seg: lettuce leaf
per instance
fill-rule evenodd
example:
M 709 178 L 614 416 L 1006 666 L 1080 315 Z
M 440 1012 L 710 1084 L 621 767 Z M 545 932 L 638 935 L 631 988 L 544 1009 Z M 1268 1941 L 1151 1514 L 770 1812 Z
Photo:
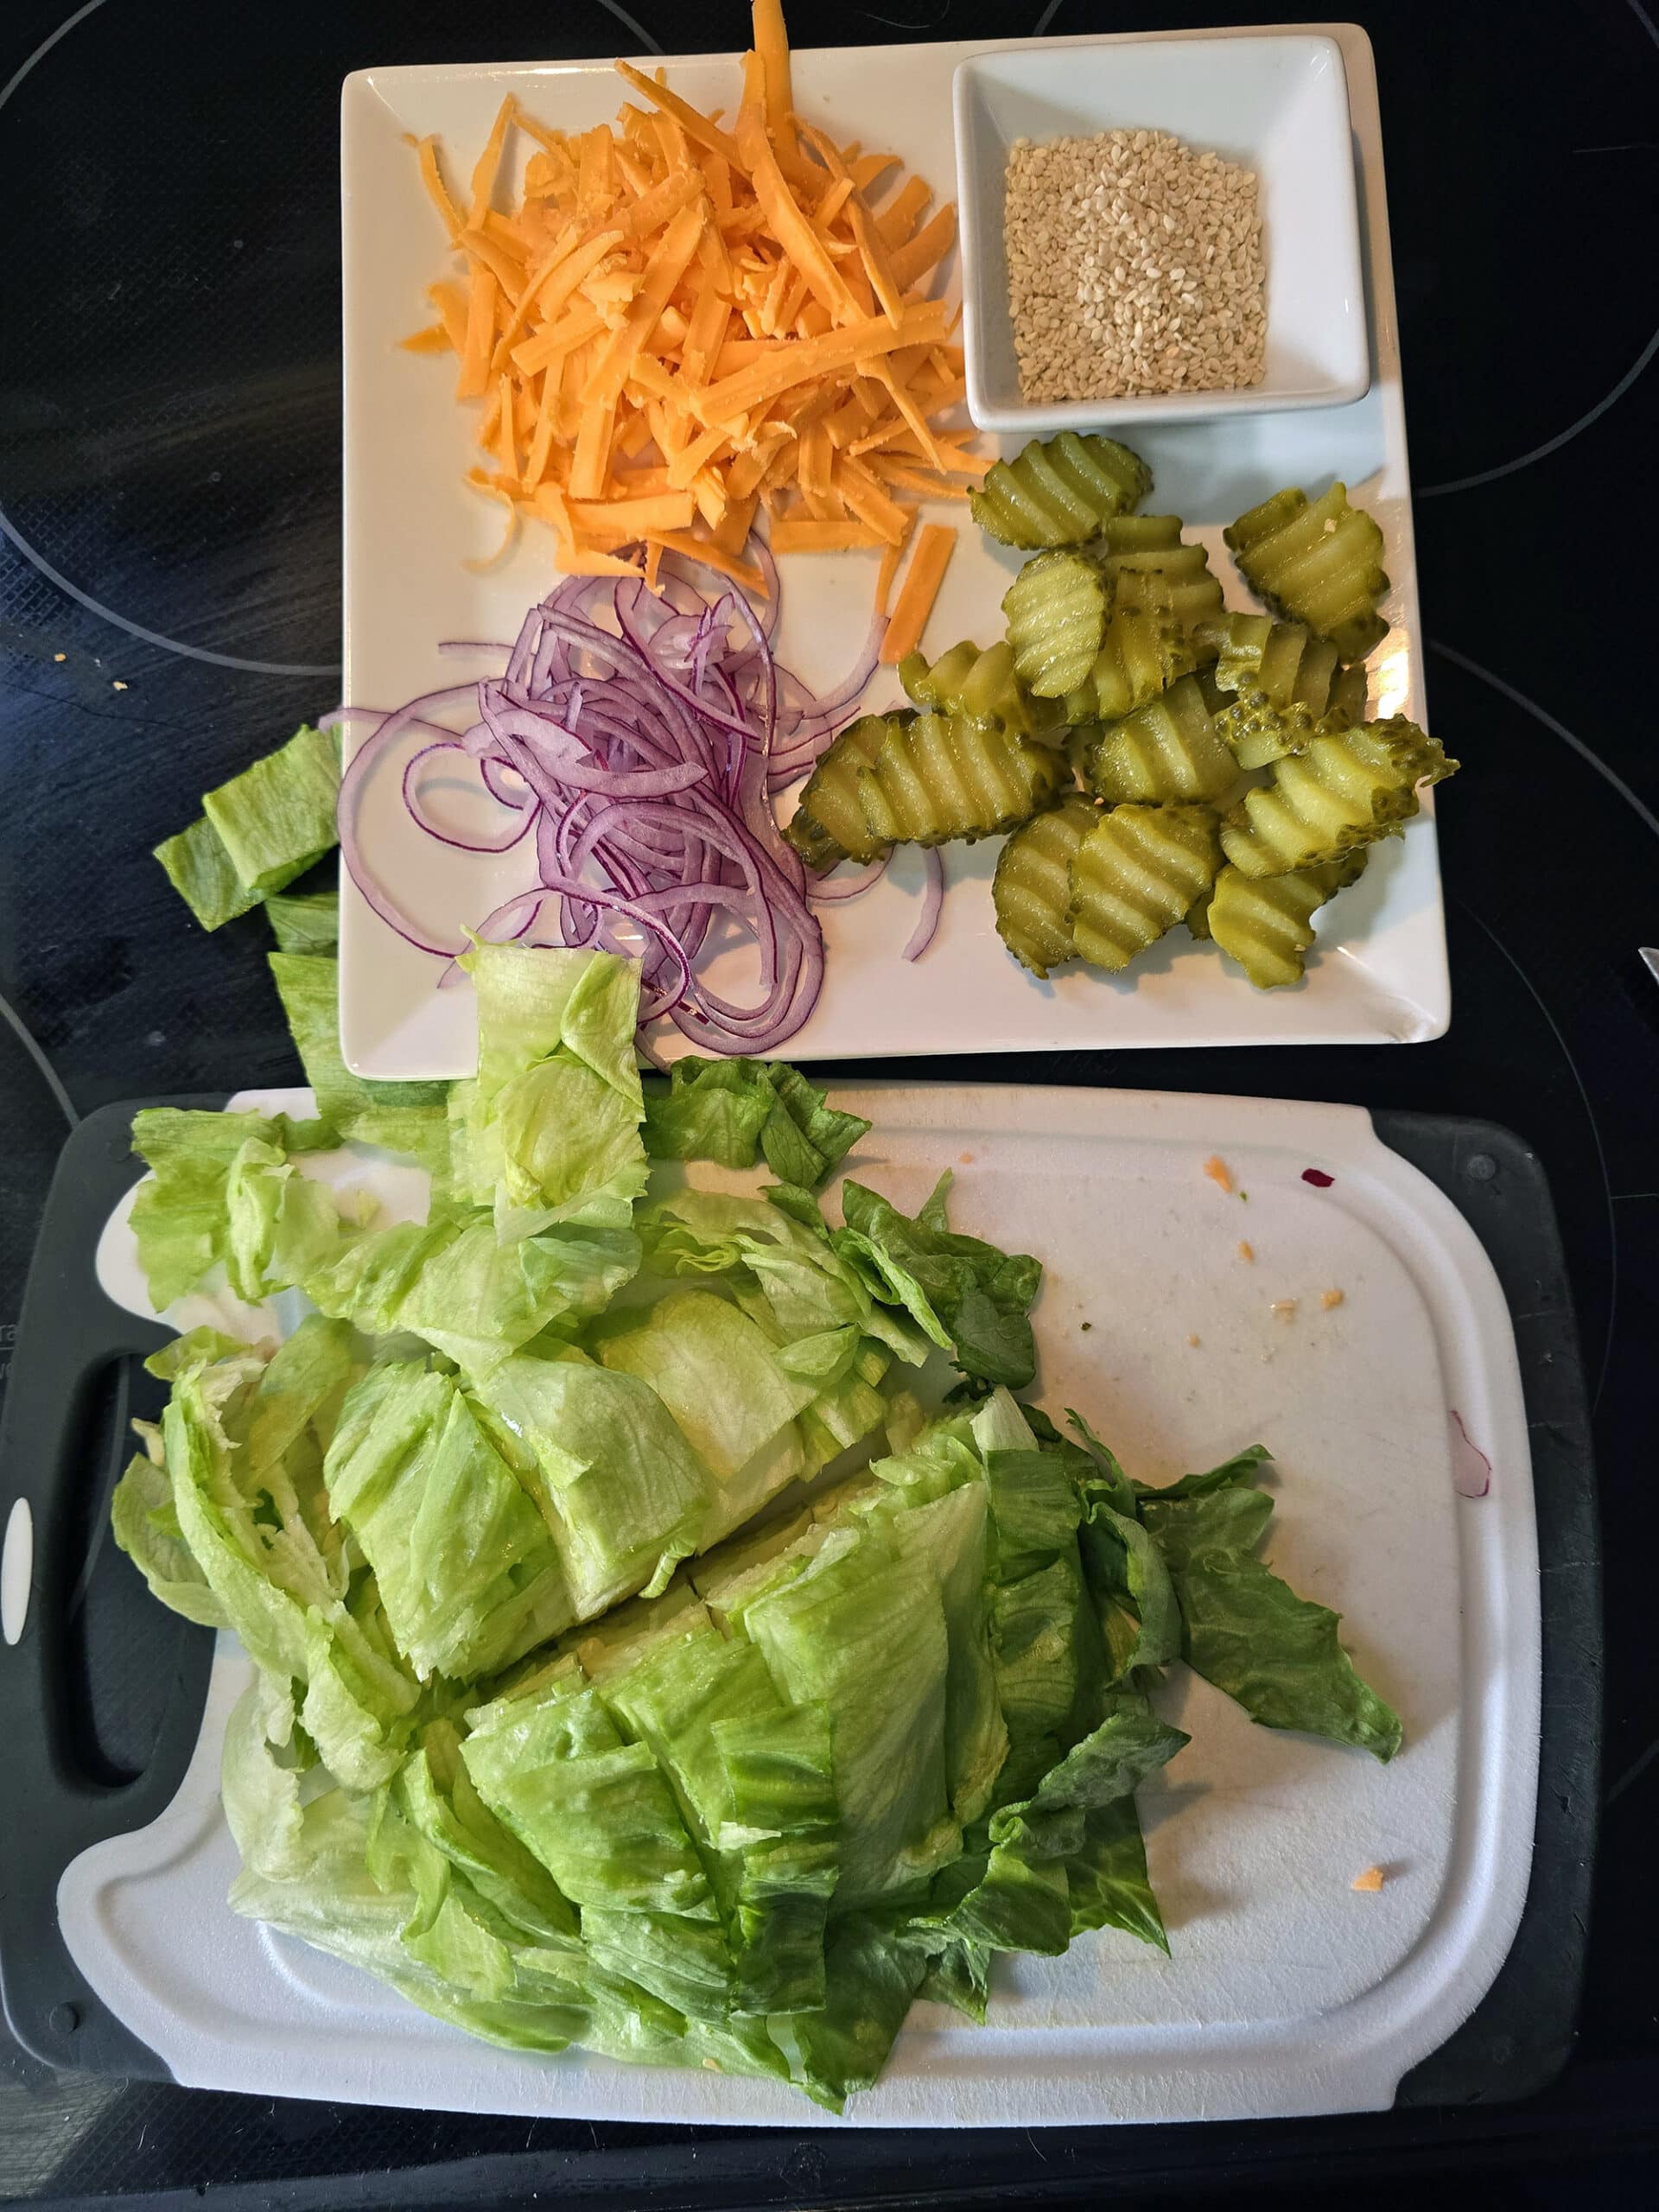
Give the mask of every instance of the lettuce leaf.
M 739 1305 L 766 1328 L 779 1347 L 779 1363 L 787 1370 L 828 1389 L 860 1366 L 864 1341 L 874 1337 L 892 1353 L 915 1366 L 928 1357 L 929 1338 L 906 1315 L 879 1301 L 856 1265 L 836 1250 L 818 1218 L 805 1225 L 765 1200 L 688 1189 L 657 1201 L 642 1211 L 639 1225 L 650 1266 L 660 1274 L 689 1277 L 721 1275 Z
M 665 1080 L 655 1080 L 645 1085 L 644 1139 L 652 1159 L 677 1160 L 707 1160 L 733 1169 L 753 1167 L 756 1161 L 760 1135 L 776 1103 L 764 1064 L 743 1058 L 703 1058 L 689 1057 L 674 1063 Z
M 1162 1491 L 1141 1489 L 1139 1513 L 1164 1554 L 1181 1614 L 1181 1655 L 1196 1671 L 1236 1700 L 1261 1726 L 1305 1732 L 1365 1750 L 1385 1764 L 1398 1751 L 1402 1733 L 1400 1716 L 1360 1678 L 1338 1637 L 1341 1617 L 1327 1607 L 1300 1598 L 1254 1554 L 1272 1512 L 1272 1500 L 1255 1485 L 1267 1453 L 1259 1446 L 1204 1475 L 1189 1475 Z
M 1164 1668 L 1179 1654 L 1180 1616 L 1168 1568 L 1156 1541 L 1136 1516 L 1118 1512 L 1110 1502 L 1112 1485 L 1090 1481 L 1083 1486 L 1083 1515 L 1078 1534 L 1085 1578 L 1095 1604 L 1108 1656 L 1109 1681 L 1119 1681 L 1140 1667 Z
M 300 1719 L 335 1777 L 357 1788 L 374 1788 L 395 1770 L 420 1693 L 393 1649 L 372 1579 L 356 1580 L 322 1484 L 323 1455 L 340 1402 L 356 1370 L 351 1331 L 311 1316 L 267 1363 L 251 1352 L 188 1370 L 176 1380 L 162 1425 L 165 1459 L 180 1535 L 255 1663 L 276 1677 L 305 1685 Z
M 594 1349 L 606 1368 L 632 1376 L 651 1386 L 719 1487 L 711 1511 L 699 1535 L 700 1549 L 742 1524 L 769 1498 L 805 1471 L 806 1459 L 796 1419 L 819 1395 L 816 1385 L 786 1371 L 772 1341 L 739 1307 L 707 1290 L 673 1292 L 631 1323 L 595 1334 Z
M 315 1756 L 298 1726 L 291 1683 L 263 1673 L 243 1692 L 226 1724 L 221 1758 L 220 1784 L 226 1821 L 245 1865 L 273 1879 L 290 1879 L 305 1872 L 309 1856 L 304 1833 L 302 1794 L 308 1773 L 318 1773 Z
M 337 843 L 336 811 L 340 771 L 338 734 L 303 725 L 286 744 L 204 797 L 204 815 L 221 842 L 238 879 L 252 892 L 261 895 L 283 887 Z
M 914 1946 L 896 1942 L 879 1920 L 855 1914 L 841 1920 L 831 1931 L 825 1953 L 826 2002 L 818 2011 L 773 2018 L 768 2024 L 772 2037 L 789 2061 L 790 2077 L 815 2102 L 840 2113 L 849 2095 L 874 2085 L 927 1970 L 926 1953 Z
M 241 880 L 221 838 L 204 815 L 153 849 L 153 857 L 161 863 L 171 883 L 205 930 L 213 931 L 259 904 L 261 895 Z
M 494 1817 L 476 1791 L 461 1756 L 462 1738 L 453 1722 L 439 1719 L 429 1725 L 400 1770 L 394 1785 L 395 1802 L 409 1825 L 468 1878 L 473 1888 L 525 1940 L 544 1948 L 575 1946 L 580 1936 L 576 1913 L 538 1859 Z
M 634 1044 L 640 982 L 638 963 L 612 954 L 481 944 L 461 959 L 473 977 L 479 1007 L 480 1055 L 477 1077 L 452 1091 L 457 1189 L 474 1204 L 492 1205 L 502 1241 L 519 1238 L 558 1223 L 611 1230 L 626 1229 L 650 1173 L 639 1128 L 645 1111 Z
M 330 955 L 337 949 L 339 931 L 339 894 L 337 890 L 300 894 L 270 893 L 264 903 L 279 950 L 286 954 Z
M 514 1475 L 487 1440 L 455 1380 L 414 1361 L 388 1361 L 370 1370 L 348 1392 L 324 1465 L 324 1478 L 334 1514 L 354 1535 L 372 1569 L 397 1649 L 421 1681 L 437 1672 L 461 1681 L 494 1672 L 572 1624 L 575 1616 L 553 1535 Z
M 155 855 L 205 929 L 215 930 L 302 874 L 337 843 L 335 816 L 340 776 L 339 743 L 336 734 L 302 725 L 289 742 L 204 797 L 202 817 L 155 849 Z
M 332 1257 L 341 1238 L 340 1219 L 331 1190 L 300 1173 L 280 1147 L 253 1137 L 243 1144 L 233 1159 L 225 1186 L 226 1271 L 232 1290 L 251 1303 L 298 1283 Z
M 768 1063 L 768 1076 L 777 1100 L 762 1130 L 761 1146 L 766 1162 L 781 1185 L 815 1189 L 872 1126 L 868 1120 L 829 1108 L 826 1096 L 798 1070 L 784 1063 Z
M 890 1539 L 917 1572 L 929 1571 L 938 1583 L 947 1637 L 944 1728 L 946 1783 L 951 1816 L 965 1828 L 985 1811 L 1007 1757 L 1009 1738 L 998 1691 L 984 1601 L 989 1535 L 986 1491 L 978 1482 L 966 1482 L 938 1497 L 884 1514 Z
M 841 1872 L 835 1899 L 837 1910 L 869 1902 L 929 1877 L 957 1853 L 962 1829 L 950 1811 L 944 1732 L 948 1705 L 950 1649 L 938 1579 L 915 1554 L 908 1554 L 874 1528 L 834 1529 L 799 1573 L 747 1605 L 742 1624 L 791 1704 L 822 1704 L 834 1729 L 836 1789 L 842 1811 Z
M 753 1167 L 760 1154 L 784 1185 L 815 1188 L 871 1126 L 867 1120 L 829 1108 L 826 1096 L 791 1065 L 744 1058 L 704 1059 L 687 1058 L 674 1064 L 665 1083 L 652 1084 L 645 1099 L 645 1143 L 652 1158 L 664 1160 L 707 1159 L 732 1168 Z
M 336 1138 L 324 1121 L 296 1123 L 281 1116 L 159 1108 L 142 1109 L 133 1118 L 131 1145 L 152 1172 L 140 1185 L 131 1210 L 131 1224 L 153 1305 L 159 1313 L 194 1288 L 214 1266 L 230 1257 L 231 1233 L 227 1194 L 234 1166 L 250 1142 L 274 1148 L 279 1156 L 330 1147 Z
M 1130 1793 L 1085 1813 L 1083 1841 L 1066 1860 L 1071 1936 L 1105 1927 L 1114 1927 L 1169 1955 L 1167 1935 L 1148 1875 L 1146 1851 L 1135 1798 Z
M 677 1562 L 696 1548 L 717 1498 L 717 1486 L 654 1391 L 639 1379 L 575 1354 L 554 1361 L 515 1355 L 476 1384 L 473 1403 L 485 1408 L 488 1433 L 537 1502 L 557 1540 L 576 1618 L 587 1620 L 633 1592 L 661 1590 Z
M 541 1860 L 566 1897 L 580 1908 L 665 1913 L 696 1921 L 715 1917 L 709 1881 L 671 1788 L 648 1745 L 625 1741 L 595 1689 L 584 1688 L 548 1700 L 504 1700 L 476 1714 L 461 1751 L 467 1772 L 484 1802 Z
M 448 1131 L 445 1104 L 449 1085 L 437 1082 L 416 1083 L 366 1082 L 346 1068 L 338 1039 L 338 961 L 327 955 L 285 950 L 266 956 L 290 1031 L 321 1116 L 344 1137 L 410 1155 L 426 1166 L 440 1186 L 448 1179 Z
M 882 1196 L 850 1179 L 842 1188 L 844 1228 L 833 1235 L 834 1249 L 853 1261 L 874 1292 L 904 1306 L 933 1343 L 950 1352 L 968 1376 L 1016 1389 L 1030 1383 L 1035 1370 L 1035 1351 L 1028 1314 L 1040 1282 L 1040 1265 L 1027 1255 L 1007 1255 L 979 1239 L 950 1232 L 945 1225 L 944 1202 L 952 1179 L 948 1170 L 916 1217 L 906 1217 Z
M 116 1541 L 142 1573 L 153 1595 L 173 1611 L 194 1622 L 217 1629 L 230 1625 L 229 1617 L 181 1536 L 164 1461 L 141 1453 L 133 1456 L 115 1489 L 111 1502 L 112 1529 Z
M 471 1210 L 463 1216 L 443 1215 L 426 1224 L 402 1224 L 356 1236 L 304 1280 L 305 1293 L 324 1313 L 351 1320 L 367 1333 L 384 1337 L 410 1331 L 452 1358 L 469 1375 L 482 1378 L 524 1345 L 555 1325 L 571 1330 L 601 1309 L 638 1268 L 640 1246 L 630 1230 L 556 1230 L 503 1245 L 487 1213 Z

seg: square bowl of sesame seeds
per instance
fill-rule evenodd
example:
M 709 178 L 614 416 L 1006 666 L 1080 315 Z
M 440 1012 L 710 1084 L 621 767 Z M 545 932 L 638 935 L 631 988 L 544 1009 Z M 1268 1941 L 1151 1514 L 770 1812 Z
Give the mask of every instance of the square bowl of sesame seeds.
M 1067 41 L 988 53 L 963 61 L 954 76 L 968 408 L 981 429 L 1018 434 L 1343 404 L 1365 394 L 1371 373 L 1347 80 L 1340 47 L 1326 35 L 1278 34 Z

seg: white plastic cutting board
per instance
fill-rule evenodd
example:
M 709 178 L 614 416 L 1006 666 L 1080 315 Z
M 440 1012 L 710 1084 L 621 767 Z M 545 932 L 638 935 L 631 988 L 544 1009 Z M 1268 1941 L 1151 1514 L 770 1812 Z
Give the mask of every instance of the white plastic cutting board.
M 603 60 L 378 67 L 348 78 L 342 99 L 345 698 L 384 709 L 499 666 L 497 660 L 442 657 L 440 640 L 509 639 L 553 581 L 547 532 L 529 527 L 511 557 L 478 575 L 463 565 L 497 544 L 500 512 L 465 486 L 475 429 L 445 363 L 398 350 L 397 341 L 429 314 L 423 290 L 448 264 L 404 134 L 438 133 L 454 175 L 464 175 L 507 92 L 548 124 L 581 130 L 613 118 L 626 88 Z M 1010 959 L 995 935 L 990 884 L 1000 840 L 947 848 L 944 917 L 924 960 L 902 961 L 925 884 L 922 855 L 906 849 L 869 895 L 822 908 L 827 953 L 823 992 L 788 1050 L 793 1060 L 985 1051 L 1421 1041 L 1444 1033 L 1450 1001 L 1433 801 L 1405 836 L 1376 848 L 1364 879 L 1332 910 L 1327 942 L 1297 988 L 1263 994 L 1179 928 L 1119 978 L 1072 966 L 1040 983 Z M 1222 543 L 1222 525 L 1287 483 L 1319 489 L 1338 476 L 1383 529 L 1390 634 L 1371 661 L 1374 714 L 1425 714 L 1406 431 L 1375 69 L 1367 34 L 1356 24 L 1314 24 L 1343 54 L 1360 194 L 1373 379 L 1367 396 L 1346 406 L 1152 425 L 1130 436 L 1155 471 L 1150 511 L 1184 516 L 1236 606 L 1250 605 Z M 462 1076 L 476 1064 L 475 1012 L 470 985 L 436 989 L 441 963 L 403 943 L 346 880 L 341 887 L 341 1043 L 348 1065 L 372 1079 Z M 897 150 L 942 201 L 957 196 L 951 80 L 962 60 L 1031 41 L 966 41 L 802 51 L 793 60 L 796 105 L 840 138 Z M 446 943 L 531 880 L 523 850 L 490 858 L 434 844 L 409 820 L 400 779 L 418 734 L 367 777 L 359 817 L 366 861 L 405 911 Z M 877 555 L 792 556 L 784 563 L 779 657 L 816 687 L 838 682 L 855 663 L 868 631 Z M 967 524 L 963 506 L 928 511 L 962 531 L 925 639 L 930 653 L 1000 631 L 1000 602 L 1021 559 Z M 1226 84 L 1215 74 L 1214 44 L 1259 35 L 1249 26 L 1198 41 L 1184 132 L 1198 143 L 1225 143 Z M 670 85 L 706 107 L 731 109 L 740 80 L 735 56 L 668 57 Z M 747 1003 L 755 983 L 753 945 L 724 950 L 707 968 L 715 987 Z M 1113 41 L 1034 41 L 1073 54 L 1079 72 L 1110 74 Z M 881 671 L 865 696 L 870 710 L 901 702 L 895 675 Z M 670 1058 L 692 1048 L 665 1024 L 658 1049 Z
M 1169 1961 L 1114 1931 L 1082 1938 L 1062 1961 L 999 1961 L 987 2028 L 929 2005 L 915 2008 L 879 2088 L 853 2101 L 849 2126 L 991 2126 L 1302 2114 L 1388 2106 L 1402 2073 L 1444 2040 L 1486 1992 L 1510 1946 L 1524 1901 L 1533 1830 L 1540 1678 L 1536 1554 L 1527 1427 L 1508 1312 L 1486 1255 L 1449 1200 L 1376 1139 L 1363 1111 L 1317 1105 L 1045 1087 L 876 1086 L 836 1093 L 875 1124 L 848 1166 L 912 1210 L 949 1165 L 957 1225 L 1042 1257 L 1046 1273 L 1036 1317 L 1043 1402 L 1083 1408 L 1140 1478 L 1163 1481 L 1262 1440 L 1279 1462 L 1268 1556 L 1299 1591 L 1338 1608 L 1356 1663 L 1403 1714 L 1405 1746 L 1394 1764 L 1253 1726 L 1230 1701 L 1179 1669 L 1160 1707 L 1194 1741 L 1139 1794 L 1153 1877 L 1171 1932 Z M 238 1863 L 216 1791 L 219 1737 L 248 1667 L 232 1640 L 220 1639 L 199 1751 L 173 1806 L 146 1831 L 89 1849 L 63 1875 L 58 1904 L 68 1948 L 94 1989 L 187 2084 L 414 2107 L 640 2120 L 822 2125 L 805 2101 L 774 2084 L 499 2052 L 425 2017 L 355 1971 L 232 1916 L 223 1899 Z M 117 1217 L 100 1248 L 99 1275 L 113 1296 L 146 1311 L 124 1222 Z M 1454 1409 L 1496 1470 L 1484 1497 L 1457 1493 L 1450 1421 Z M 1218 1154 L 1236 1186 L 1227 1195 L 1203 1170 Z M 1381 1893 L 1355 1893 L 1353 1877 L 1379 1865 Z M 233 1101 L 296 1109 L 296 1093 Z M 1309 1166 L 1335 1177 L 1323 1190 L 1302 1179 Z

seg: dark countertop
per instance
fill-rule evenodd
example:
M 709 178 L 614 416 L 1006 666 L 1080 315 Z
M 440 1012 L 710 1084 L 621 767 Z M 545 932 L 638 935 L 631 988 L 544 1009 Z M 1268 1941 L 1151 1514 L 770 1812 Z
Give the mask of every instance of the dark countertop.
M 1531 2174 L 1523 2202 L 1593 2153 L 1614 2157 L 1599 2202 L 1621 2202 L 1659 2127 L 1659 1891 L 1649 1863 L 1659 1821 L 1659 1648 L 1653 1635 L 1655 1339 L 1659 1320 L 1659 989 L 1637 949 L 1659 940 L 1659 765 L 1647 702 L 1631 696 L 1650 630 L 1633 495 L 1658 429 L 1659 29 L 1641 1 L 1376 0 L 1357 12 L 1376 48 L 1402 327 L 1433 727 L 1466 766 L 1440 817 L 1455 1004 L 1452 1033 L 1427 1047 L 936 1060 L 929 1072 L 1311 1096 L 1485 1116 L 1516 1128 L 1541 1154 L 1561 1217 L 1596 1417 L 1604 1529 L 1608 1688 L 1602 1838 L 1580 2041 L 1562 2081 L 1521 2107 L 1209 2131 L 1208 2178 L 1289 2188 L 1340 2173 L 1360 2196 L 1478 2161 Z M 747 9 L 499 3 L 475 22 L 429 1 L 314 0 L 212 10 L 190 0 L 12 0 L 0 23 L 0 184 L 9 268 L 0 346 L 0 1383 L 39 1208 L 71 1105 L 296 1077 L 254 918 L 207 938 L 191 925 L 147 850 L 189 817 L 201 792 L 330 702 L 339 631 L 337 87 L 346 70 L 375 62 L 607 52 L 745 44 Z M 49 2075 L 0 2037 L 0 2200 L 161 2192 L 319 2177 L 293 2202 L 335 2202 L 330 2173 L 396 2169 L 383 2201 L 445 2202 L 442 2178 L 411 2171 L 458 2158 L 526 2152 L 495 2190 L 666 2203 L 696 2158 L 671 2132 L 369 2113 Z M 1154 2186 L 1156 2139 L 1130 2131 L 988 2145 L 983 2179 L 1032 2202 L 1048 2189 Z M 1040 6 L 900 0 L 836 10 L 793 0 L 796 43 L 1031 33 Z M 1279 11 L 1062 2 L 1039 17 L 1055 34 L 1275 17 Z M 779 2156 L 779 2198 L 825 2198 L 807 2139 Z

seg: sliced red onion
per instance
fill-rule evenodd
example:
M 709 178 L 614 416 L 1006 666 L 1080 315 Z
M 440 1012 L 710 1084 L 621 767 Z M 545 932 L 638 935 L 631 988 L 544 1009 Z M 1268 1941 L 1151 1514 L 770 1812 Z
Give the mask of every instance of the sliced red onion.
M 527 788 L 524 798 L 517 802 L 504 801 L 522 817 L 517 827 L 510 829 L 504 836 L 493 839 L 465 838 L 439 827 L 426 817 L 420 795 L 418 770 L 435 753 L 449 751 L 467 758 L 464 746 L 454 738 L 429 744 L 410 760 L 403 778 L 403 799 L 410 815 L 422 830 L 439 842 L 457 849 L 491 854 L 508 851 L 525 836 L 540 810 L 540 802 Z
M 779 832 L 769 794 L 810 765 L 874 671 L 882 630 L 874 624 L 855 666 L 830 695 L 817 698 L 772 655 L 778 598 L 770 553 L 757 543 L 753 554 L 774 588 L 763 615 L 723 577 L 712 594 L 698 592 L 668 556 L 658 594 L 637 579 L 567 578 L 531 611 L 511 648 L 453 640 L 455 650 L 505 653 L 505 672 L 378 715 L 342 782 L 340 828 L 345 862 L 369 904 L 406 940 L 450 961 L 465 945 L 435 945 L 372 879 L 354 827 L 364 779 L 392 742 L 412 734 L 431 738 L 404 770 L 404 795 L 411 817 L 425 832 L 466 850 L 506 851 L 532 830 L 537 880 L 501 903 L 470 934 L 487 941 L 539 942 L 556 913 L 558 942 L 636 951 L 642 970 L 641 1024 L 666 1017 L 705 1050 L 766 1052 L 794 1034 L 809 1017 L 821 986 L 824 948 L 813 904 L 852 896 L 878 879 L 884 862 L 809 894 L 804 865 Z M 435 827 L 420 801 L 421 768 L 440 749 L 477 768 L 482 790 L 506 815 L 499 839 L 463 840 Z M 744 1002 L 714 991 L 694 970 L 718 916 L 753 938 L 760 966 L 754 997 Z M 461 732 L 423 720 L 426 709 L 469 696 L 475 719 Z
M 808 897 L 815 904 L 838 902 L 861 896 L 870 889 L 883 876 L 891 862 L 892 849 L 880 858 L 865 865 L 849 877 L 833 876 L 817 880 L 809 887 Z
M 940 918 L 944 887 L 943 857 L 937 847 L 925 849 L 924 855 L 926 879 L 921 912 L 915 928 L 902 951 L 902 958 L 912 963 L 919 958 L 931 944 Z
M 356 822 L 357 804 L 363 785 L 391 741 L 413 726 L 422 726 L 422 710 L 428 708 L 447 708 L 474 692 L 473 684 L 460 684 L 419 696 L 397 712 L 381 716 L 375 729 L 363 741 L 342 776 L 337 803 L 337 826 L 342 859 L 356 887 L 374 912 L 399 936 L 419 950 L 451 960 L 465 949 L 464 944 L 435 945 L 401 911 L 377 883 L 363 861 Z M 342 708 L 342 715 L 361 715 L 365 710 Z

